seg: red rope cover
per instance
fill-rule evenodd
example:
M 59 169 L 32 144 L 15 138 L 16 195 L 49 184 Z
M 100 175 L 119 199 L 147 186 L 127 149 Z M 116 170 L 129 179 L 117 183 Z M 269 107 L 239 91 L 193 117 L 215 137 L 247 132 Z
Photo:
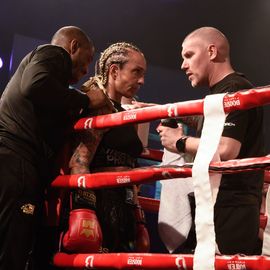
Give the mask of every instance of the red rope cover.
M 88 174 L 60 175 L 50 184 L 54 187 L 71 188 L 99 188 L 120 186 L 143 183 L 165 179 L 182 178 L 190 177 L 192 174 L 192 163 L 187 163 L 182 166 L 160 166 L 142 167 L 142 168 L 116 172 L 103 172 Z M 264 157 L 250 158 L 217 162 L 210 162 L 209 172 L 226 173 L 233 173 L 252 170 L 263 170 L 270 166 L 270 155 Z
M 54 257 L 54 265 L 60 267 L 77 267 L 91 269 L 144 269 L 153 269 L 157 270 L 161 269 L 165 270 L 174 269 L 193 269 L 193 255 L 178 254 L 169 255 L 171 254 L 131 253 L 120 253 L 98 254 L 74 254 L 70 255 L 63 253 L 57 253 Z M 240 256 L 237 255 L 233 256 L 216 256 L 215 261 L 215 269 L 218 270 L 246 269 L 253 270 L 266 270 L 270 269 L 270 257 L 264 256 Z
M 149 107 L 110 114 L 80 119 L 74 126 L 75 130 L 94 128 L 98 129 L 112 127 L 134 123 L 148 122 L 159 119 L 175 117 L 197 115 L 203 114 L 203 109 L 204 99 L 199 99 L 201 100 L 188 101 L 169 104 L 161 105 L 157 105 Z M 256 88 L 248 90 L 239 91 L 235 93 L 227 94 L 224 98 L 223 104 L 225 113 L 228 113 L 237 110 L 242 110 L 264 105 L 270 103 L 270 87 L 263 87 L 261 88 Z

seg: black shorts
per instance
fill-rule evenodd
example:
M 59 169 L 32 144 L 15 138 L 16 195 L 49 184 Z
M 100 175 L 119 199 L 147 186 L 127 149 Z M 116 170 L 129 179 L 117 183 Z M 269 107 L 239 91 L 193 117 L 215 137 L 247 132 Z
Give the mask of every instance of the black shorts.
M 96 190 L 97 202 L 97 213 L 98 219 L 100 223 L 103 235 L 103 248 L 109 252 L 135 252 L 135 230 L 136 224 L 134 212 L 134 205 L 127 202 L 126 199 L 126 188 L 108 188 L 104 189 Z

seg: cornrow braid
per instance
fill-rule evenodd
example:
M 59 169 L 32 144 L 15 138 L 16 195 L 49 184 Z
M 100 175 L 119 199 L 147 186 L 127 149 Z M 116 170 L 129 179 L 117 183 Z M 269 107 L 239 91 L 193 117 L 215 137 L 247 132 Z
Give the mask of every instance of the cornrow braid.
M 89 78 L 89 80 L 84 83 L 81 88 L 81 91 L 86 92 L 97 89 L 102 89 L 105 95 L 107 96 L 107 92 L 105 88 L 108 81 L 108 75 L 109 67 L 113 64 L 118 64 L 122 67 L 129 59 L 128 53 L 132 50 L 137 52 L 142 53 L 140 49 L 134 45 L 130 43 L 124 42 L 119 42 L 111 45 L 101 53 L 100 59 L 96 62 L 95 67 L 95 76 Z M 110 100 L 109 98 L 108 96 L 108 100 Z
M 129 59 L 128 54 L 130 50 L 136 51 L 141 53 L 140 49 L 134 45 L 130 43 L 124 42 L 119 42 L 111 45 L 105 50 L 102 52 L 99 60 L 96 64 L 95 77 L 98 77 L 103 86 L 106 86 L 108 79 L 108 75 L 109 67 L 113 64 L 120 64 L 120 67 L 121 66 L 126 63 Z

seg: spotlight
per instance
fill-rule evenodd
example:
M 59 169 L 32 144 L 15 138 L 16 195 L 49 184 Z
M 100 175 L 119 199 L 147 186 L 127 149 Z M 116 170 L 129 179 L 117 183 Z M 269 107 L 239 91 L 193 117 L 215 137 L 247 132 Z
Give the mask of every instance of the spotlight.
M 0 58 L 0 70 L 3 66 L 3 61 L 1 57 Z

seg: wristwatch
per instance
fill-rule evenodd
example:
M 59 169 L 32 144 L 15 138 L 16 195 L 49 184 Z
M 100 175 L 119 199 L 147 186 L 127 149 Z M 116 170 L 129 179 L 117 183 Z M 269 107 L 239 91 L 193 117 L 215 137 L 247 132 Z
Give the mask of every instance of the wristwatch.
M 177 140 L 176 145 L 177 150 L 181 153 L 185 153 L 186 147 L 186 141 L 189 136 L 182 136 L 181 138 Z

